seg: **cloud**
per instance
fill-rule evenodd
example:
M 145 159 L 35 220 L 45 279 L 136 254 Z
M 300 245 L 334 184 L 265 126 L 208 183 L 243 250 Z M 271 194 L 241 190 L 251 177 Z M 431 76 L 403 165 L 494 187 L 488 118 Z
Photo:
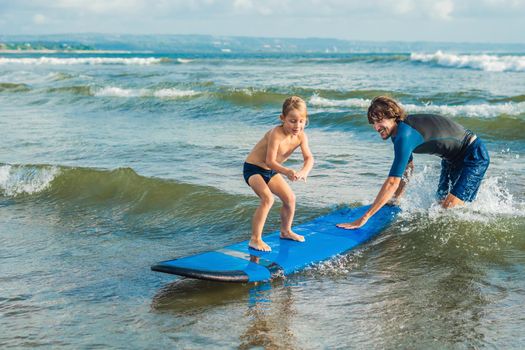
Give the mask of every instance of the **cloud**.
M 178 17 L 193 17 L 222 18 L 234 15 L 256 16 L 260 15 L 271 16 L 278 18 L 315 18 L 332 17 L 392 19 L 419 18 L 427 18 L 437 20 L 450 20 L 454 18 L 469 17 L 469 13 L 473 13 L 478 17 L 491 18 L 496 12 L 504 15 L 525 16 L 525 0 L 370 0 L 366 1 L 358 0 L 224 0 L 159 0 L 155 1 L 141 0 L 53 0 L 19 0 L 15 2 L 0 0 L 3 12 L 17 11 L 38 13 L 49 17 L 51 11 L 57 11 L 55 18 L 71 14 L 120 16 L 141 15 L 153 17 L 171 15 Z
M 435 2 L 432 6 L 432 16 L 433 16 L 438 19 L 447 20 L 451 20 L 452 18 L 452 13 L 454 9 L 454 4 L 452 0 L 443 0 Z
M 400 0 L 395 2 L 394 12 L 398 14 L 404 14 L 409 13 L 413 11 L 415 6 L 414 2 L 411 0 Z
M 521 18 L 525 20 L 525 0 L 468 0 L 460 1 L 456 0 L 455 5 L 457 16 L 461 18 L 478 18 L 482 19 L 484 18 L 488 19 L 501 18 Z
M 158 33 L 175 34 L 200 34 L 303 37 L 312 36 L 382 40 L 460 40 L 461 36 L 470 40 L 477 36 L 481 42 L 493 37 L 499 41 L 525 41 L 520 33 L 525 32 L 525 0 L 297 0 L 89 0 L 20 0 L 14 1 L 0 0 L 0 33 L 7 34 L 25 33 L 30 34 L 86 32 L 144 34 Z
M 42 24 L 46 23 L 46 17 L 44 15 L 40 14 L 35 14 L 33 17 L 33 23 L 38 24 Z
M 251 10 L 254 6 L 252 1 L 250 0 L 234 0 L 233 5 L 234 9 L 242 11 L 247 10 Z
M 97 14 L 110 14 L 133 13 L 137 12 L 142 9 L 147 5 L 147 2 L 140 0 L 92 0 L 88 1 L 80 0 L 55 0 L 51 7 L 58 9 L 76 11 L 80 11 Z

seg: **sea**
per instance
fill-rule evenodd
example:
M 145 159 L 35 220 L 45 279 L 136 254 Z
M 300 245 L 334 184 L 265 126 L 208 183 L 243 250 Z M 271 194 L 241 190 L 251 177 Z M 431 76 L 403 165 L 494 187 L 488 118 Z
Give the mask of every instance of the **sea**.
M 525 71 L 525 46 L 510 45 L 426 43 L 418 46 L 401 43 L 376 43 L 344 50 L 296 47 L 287 51 L 271 43 L 258 49 L 218 47 L 216 42 L 198 50 L 164 46 L 161 39 L 153 49 L 141 50 L 2 50 L 0 58 L 0 348 L 99 349 L 521 349 L 525 347 Z M 476 133 L 486 144 L 492 160 L 476 200 L 458 209 L 441 210 L 434 197 L 440 170 L 440 159 L 430 155 L 414 155 L 415 172 L 400 203 L 402 214 L 379 236 L 360 247 L 292 275 L 264 283 L 233 284 L 192 280 L 149 270 L 154 263 L 223 247 L 249 238 L 251 218 L 260 201 L 242 179 L 242 168 L 246 155 L 267 130 L 278 125 L 282 102 L 290 95 L 300 95 L 308 104 L 309 124 L 306 130 L 316 162 L 307 182 L 290 183 L 298 201 L 294 224 L 300 224 L 343 207 L 355 207 L 372 203 L 394 160 L 391 140 L 383 141 L 367 122 L 366 111 L 373 97 L 386 94 L 399 100 L 408 113 L 438 113 L 449 117 Z M 278 230 L 280 202 L 276 201 L 265 226 L 265 234 Z M 297 170 L 303 164 L 299 150 L 286 164 Z

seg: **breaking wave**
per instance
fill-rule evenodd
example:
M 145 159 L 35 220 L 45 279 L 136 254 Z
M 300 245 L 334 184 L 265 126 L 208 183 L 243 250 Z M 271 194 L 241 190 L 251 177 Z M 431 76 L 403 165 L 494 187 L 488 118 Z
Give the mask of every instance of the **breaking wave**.
M 520 115 L 525 113 L 525 102 L 505 102 L 501 103 L 483 103 L 477 104 L 449 105 L 425 104 L 421 105 L 409 104 L 402 104 L 405 109 L 408 113 L 437 113 L 452 116 L 487 117 L 495 117 L 501 115 Z M 314 94 L 308 101 L 310 105 L 317 107 L 357 108 L 362 109 L 368 108 L 372 99 L 353 98 L 342 100 L 337 100 L 324 98 Z
M 168 59 L 151 57 L 144 58 L 140 57 L 131 57 L 127 58 L 117 57 L 91 57 L 69 58 L 46 57 L 30 58 L 12 58 L 0 57 L 0 65 L 5 64 L 41 65 L 145 65 L 160 64 L 169 61 Z
M 525 71 L 525 56 L 523 55 L 516 56 L 508 55 L 490 55 L 486 54 L 478 55 L 464 55 L 445 53 L 441 51 L 438 51 L 432 54 L 416 53 L 411 53 L 410 58 L 414 62 L 432 63 L 439 66 L 459 68 L 467 68 L 491 72 L 504 72 L 508 71 L 515 72 L 521 72 Z

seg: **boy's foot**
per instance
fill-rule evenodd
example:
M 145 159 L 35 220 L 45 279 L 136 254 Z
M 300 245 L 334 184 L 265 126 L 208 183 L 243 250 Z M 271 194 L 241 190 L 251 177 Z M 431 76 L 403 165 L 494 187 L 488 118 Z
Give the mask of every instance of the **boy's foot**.
M 271 251 L 271 247 L 261 240 L 255 240 L 251 239 L 249 242 L 248 246 L 253 249 L 260 251 L 268 252 Z
M 287 239 L 296 241 L 300 242 L 304 242 L 305 240 L 304 236 L 300 235 L 297 234 L 292 231 L 285 232 L 281 231 L 280 238 L 283 239 Z

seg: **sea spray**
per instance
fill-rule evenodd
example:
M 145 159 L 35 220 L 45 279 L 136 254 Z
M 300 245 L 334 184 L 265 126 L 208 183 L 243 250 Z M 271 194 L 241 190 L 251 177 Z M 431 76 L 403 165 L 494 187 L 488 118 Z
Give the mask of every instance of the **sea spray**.
M 4 196 L 15 197 L 26 194 L 29 195 L 41 192 L 49 187 L 51 183 L 60 172 L 59 168 L 54 166 L 44 166 L 34 167 L 16 166 L 4 164 L 5 165 L 0 165 L 0 194 Z
M 471 221 L 477 221 L 487 223 L 502 216 L 525 216 L 525 203 L 517 201 L 505 185 L 505 181 L 501 177 L 488 175 L 482 182 L 476 199 L 472 202 L 466 202 L 464 208 L 457 208 L 450 210 L 442 209 L 437 200 L 436 193 L 440 170 L 439 164 L 433 165 L 424 165 L 422 169 L 414 173 L 409 182 L 405 195 L 401 198 L 400 203 L 402 210 L 401 216 L 407 218 L 414 214 L 425 215 L 430 219 L 437 219 L 444 215 L 451 215 L 460 220 Z

